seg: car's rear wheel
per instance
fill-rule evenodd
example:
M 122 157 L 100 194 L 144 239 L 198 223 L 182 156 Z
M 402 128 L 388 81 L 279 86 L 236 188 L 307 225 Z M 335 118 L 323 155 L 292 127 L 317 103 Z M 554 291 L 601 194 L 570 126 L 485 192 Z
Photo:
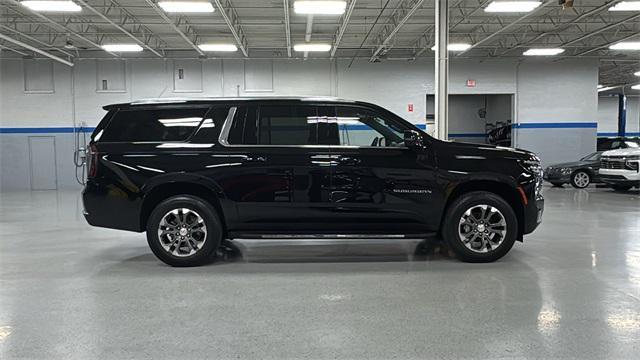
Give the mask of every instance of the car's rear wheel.
M 168 198 L 155 207 L 147 222 L 147 239 L 152 252 L 162 261 L 171 266 L 183 267 L 203 265 L 212 261 L 216 250 L 222 241 L 222 226 L 214 208 L 208 203 L 202 199 L 191 195 L 181 195 Z
M 515 243 L 518 231 L 518 222 L 513 208 L 503 199 L 499 196 L 489 192 L 478 191 L 462 195 L 450 205 L 445 216 L 442 232 L 445 241 L 458 258 L 466 262 L 492 262 L 506 255 Z
M 575 188 L 582 189 L 588 187 L 591 182 L 591 178 L 589 174 L 586 172 L 581 170 L 574 172 L 571 176 L 571 185 Z

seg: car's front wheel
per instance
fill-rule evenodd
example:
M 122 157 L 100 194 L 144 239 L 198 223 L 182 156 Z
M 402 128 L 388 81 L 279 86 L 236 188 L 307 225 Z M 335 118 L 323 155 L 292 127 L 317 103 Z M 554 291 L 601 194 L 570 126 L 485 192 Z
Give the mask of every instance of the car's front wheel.
M 506 255 L 515 243 L 518 231 L 518 222 L 513 208 L 503 199 L 494 193 L 478 191 L 465 194 L 455 200 L 449 207 L 446 213 L 442 231 L 444 239 L 456 256 L 464 262 L 492 262 Z
M 169 265 L 178 267 L 195 266 L 203 265 L 212 261 L 216 250 L 222 241 L 222 226 L 214 208 L 207 202 L 200 198 L 189 195 L 182 195 L 168 198 L 155 207 L 147 222 L 147 241 L 153 253 L 162 261 Z
M 572 174 L 571 179 L 571 184 L 574 188 L 583 189 L 587 187 L 588 187 L 591 182 L 591 178 L 589 174 L 587 172 L 583 171 L 577 171 Z

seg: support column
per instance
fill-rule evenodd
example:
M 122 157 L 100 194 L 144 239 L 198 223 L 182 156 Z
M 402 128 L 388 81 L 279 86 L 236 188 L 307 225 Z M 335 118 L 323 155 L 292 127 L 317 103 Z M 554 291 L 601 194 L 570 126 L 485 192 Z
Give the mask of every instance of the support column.
M 627 100 L 625 95 L 623 94 L 619 94 L 619 99 L 618 97 L 619 102 L 618 111 L 618 136 L 623 137 L 625 136 L 626 132 L 626 106 Z
M 435 73 L 436 77 L 435 88 L 435 118 L 436 134 L 438 139 L 444 140 L 448 140 L 448 86 L 449 64 L 448 44 L 449 36 L 449 15 L 448 0 L 436 0 L 435 22 L 436 52 Z

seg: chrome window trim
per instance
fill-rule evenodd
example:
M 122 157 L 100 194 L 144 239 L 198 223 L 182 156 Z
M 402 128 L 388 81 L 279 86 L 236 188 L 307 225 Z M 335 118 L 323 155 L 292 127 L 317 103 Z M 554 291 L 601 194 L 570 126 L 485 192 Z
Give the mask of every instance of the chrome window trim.
M 344 145 L 272 145 L 250 144 L 229 144 L 228 139 L 232 124 L 234 120 L 237 109 L 237 105 L 230 108 L 227 116 L 222 127 L 217 141 L 224 147 L 239 148 L 309 148 L 330 149 L 334 148 L 341 149 L 373 149 L 396 150 L 404 150 L 409 148 L 404 146 L 400 147 L 388 147 L 366 146 Z

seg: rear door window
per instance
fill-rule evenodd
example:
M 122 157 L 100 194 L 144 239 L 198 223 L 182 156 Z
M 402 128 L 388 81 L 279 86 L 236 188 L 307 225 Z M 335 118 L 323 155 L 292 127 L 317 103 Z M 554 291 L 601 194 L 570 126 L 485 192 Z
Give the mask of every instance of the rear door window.
M 316 106 L 308 105 L 263 105 L 261 106 L 242 106 L 238 108 L 235 118 L 228 135 L 228 143 L 238 145 L 270 145 L 274 146 L 285 145 L 317 145 L 317 127 L 318 119 Z
M 117 112 L 113 117 L 109 124 L 105 129 L 100 140 L 106 142 L 153 142 L 184 141 L 198 128 L 209 107 L 169 108 L 125 109 Z

